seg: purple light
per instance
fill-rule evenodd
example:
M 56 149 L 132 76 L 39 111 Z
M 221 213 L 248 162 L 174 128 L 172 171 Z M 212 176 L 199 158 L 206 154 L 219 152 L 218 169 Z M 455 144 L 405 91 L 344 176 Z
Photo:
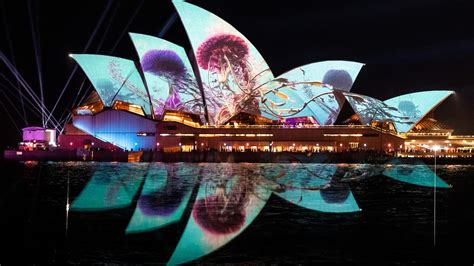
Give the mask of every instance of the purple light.
M 175 78 L 185 74 L 186 73 L 186 69 L 183 63 L 178 54 L 173 51 L 169 50 L 151 50 L 146 53 L 143 56 L 141 63 L 144 71 L 151 73 L 157 76 L 168 78 Z

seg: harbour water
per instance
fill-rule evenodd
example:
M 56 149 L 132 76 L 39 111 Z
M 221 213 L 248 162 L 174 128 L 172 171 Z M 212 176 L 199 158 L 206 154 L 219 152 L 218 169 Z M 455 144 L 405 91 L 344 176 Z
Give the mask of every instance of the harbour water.
M 439 264 L 452 265 L 460 263 L 472 264 L 474 257 L 470 243 L 474 237 L 474 165 L 462 165 L 408 165 L 393 163 L 383 165 L 355 164 L 197 163 L 109 163 L 87 162 L 30 162 L 1 162 L 2 176 L 0 180 L 0 234 L 4 245 L 0 252 L 0 262 L 75 263 L 226 263 L 270 263 L 339 264 Z

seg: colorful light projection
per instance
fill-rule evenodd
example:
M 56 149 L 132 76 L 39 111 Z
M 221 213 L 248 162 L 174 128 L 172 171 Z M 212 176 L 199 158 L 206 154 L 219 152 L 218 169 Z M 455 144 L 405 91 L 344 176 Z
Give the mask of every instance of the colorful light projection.
M 114 164 L 100 163 L 97 170 L 93 175 L 91 179 L 75 200 L 71 203 L 71 211 L 81 211 L 85 212 L 90 211 L 102 211 L 128 207 L 131 203 L 140 186 L 141 183 L 147 170 L 147 166 L 143 164 L 123 164 L 125 163 Z
M 114 110 L 105 110 L 92 116 L 73 116 L 73 123 L 74 126 L 103 141 L 108 142 L 125 150 L 156 149 L 156 137 L 153 135 L 144 136 L 139 134 L 142 132 L 156 133 L 156 121 L 139 116 L 138 115 L 123 111 L 118 112 Z M 112 123 L 109 121 L 115 121 Z
M 436 188 L 449 188 L 450 186 L 430 169 L 428 166 L 421 162 L 418 164 L 404 164 L 397 159 L 391 161 L 385 165 L 385 169 L 386 169 L 383 173 L 383 175 L 402 182 L 415 185 L 427 187 L 435 187 L 435 178 L 436 180 Z
M 143 107 L 144 114 L 151 115 L 150 104 L 150 100 L 141 77 L 133 61 L 121 58 L 103 55 L 81 54 L 70 55 L 81 67 L 93 85 L 99 95 L 105 106 L 111 107 L 116 100 L 122 101 Z
M 361 124 L 370 125 L 374 121 L 389 121 L 401 123 L 407 123 L 407 118 L 402 116 L 398 111 L 398 109 L 383 102 L 374 98 L 367 96 L 358 94 L 350 93 L 344 93 L 345 98 L 347 99 L 352 108 L 359 117 Z
M 417 92 L 403 95 L 392 98 L 383 102 L 390 106 L 397 108 L 399 112 L 402 116 L 406 118 L 405 121 L 394 121 L 394 125 L 398 132 L 407 132 L 412 129 L 414 125 L 415 125 L 428 113 L 451 95 L 454 94 L 454 91 L 442 90 L 435 91 L 429 91 Z
M 150 165 L 144 186 L 135 211 L 126 229 L 126 234 L 145 232 L 155 230 L 173 223 L 179 222 L 188 203 L 195 183 L 198 172 L 197 168 L 189 165 L 177 164 L 159 164 L 155 165 Z
M 139 57 L 141 66 L 144 72 L 146 82 L 152 99 L 160 99 L 154 103 L 154 110 L 156 115 L 162 116 L 164 109 L 178 111 L 193 113 L 200 115 L 204 113 L 203 99 L 195 77 L 189 60 L 184 49 L 180 46 L 162 39 L 148 35 L 133 33 L 129 33 Z M 164 107 L 158 104 L 165 102 Z
M 271 190 L 266 189 L 262 186 L 258 186 L 255 178 L 258 178 L 259 173 L 249 165 L 245 170 L 249 175 L 228 175 L 228 171 L 224 169 L 220 172 L 207 172 L 203 178 L 191 215 L 181 238 L 175 250 L 168 263 L 172 265 L 186 263 L 197 259 L 216 250 L 229 242 L 245 230 L 253 221 L 260 212 L 271 194 Z
M 271 119 L 311 116 L 315 118 L 320 125 L 330 125 L 335 122 L 344 102 L 344 96 L 337 91 L 345 91 L 349 92 L 358 74 L 363 66 L 361 63 L 345 61 L 324 61 L 306 65 L 296 68 L 281 75 L 264 87 L 262 94 L 261 110 L 263 115 Z
M 273 79 L 273 75 L 267 64 L 254 46 L 239 32 L 232 26 L 217 16 L 199 7 L 183 2 L 174 2 L 190 40 L 199 69 L 200 76 L 203 83 L 205 97 L 211 124 L 222 124 L 239 112 L 245 112 L 251 114 L 260 114 L 259 105 L 260 90 L 263 85 Z
M 346 181 L 339 177 L 335 176 L 338 166 L 334 164 L 313 164 L 305 165 L 300 164 L 296 165 L 291 165 L 287 168 L 281 168 L 279 173 L 274 170 L 266 171 L 264 176 L 270 177 L 277 185 L 273 189 L 275 194 L 291 203 L 307 209 L 323 212 L 332 213 L 339 213 L 358 212 L 360 209 Z

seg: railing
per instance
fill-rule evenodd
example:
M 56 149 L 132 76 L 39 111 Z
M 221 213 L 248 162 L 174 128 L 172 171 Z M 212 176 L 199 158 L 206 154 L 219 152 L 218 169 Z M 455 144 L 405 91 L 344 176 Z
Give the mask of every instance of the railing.
M 301 128 L 347 128 L 368 129 L 372 129 L 384 133 L 390 134 L 395 136 L 399 136 L 397 134 L 389 130 L 379 128 L 366 125 L 326 125 L 322 126 L 318 125 L 295 125 L 297 126 L 289 125 L 240 125 L 236 126 L 232 125 L 218 125 L 212 126 L 208 125 L 204 125 L 199 128 L 214 129 L 240 129 L 238 128 L 247 129 L 278 129 Z

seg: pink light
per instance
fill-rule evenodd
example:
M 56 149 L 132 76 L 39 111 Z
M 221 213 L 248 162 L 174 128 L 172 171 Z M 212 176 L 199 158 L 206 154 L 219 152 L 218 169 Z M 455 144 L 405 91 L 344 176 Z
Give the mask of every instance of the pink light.
M 73 144 L 73 142 L 70 142 L 70 146 L 74 145 Z
M 156 146 L 159 146 L 161 144 L 158 142 L 157 141 Z

